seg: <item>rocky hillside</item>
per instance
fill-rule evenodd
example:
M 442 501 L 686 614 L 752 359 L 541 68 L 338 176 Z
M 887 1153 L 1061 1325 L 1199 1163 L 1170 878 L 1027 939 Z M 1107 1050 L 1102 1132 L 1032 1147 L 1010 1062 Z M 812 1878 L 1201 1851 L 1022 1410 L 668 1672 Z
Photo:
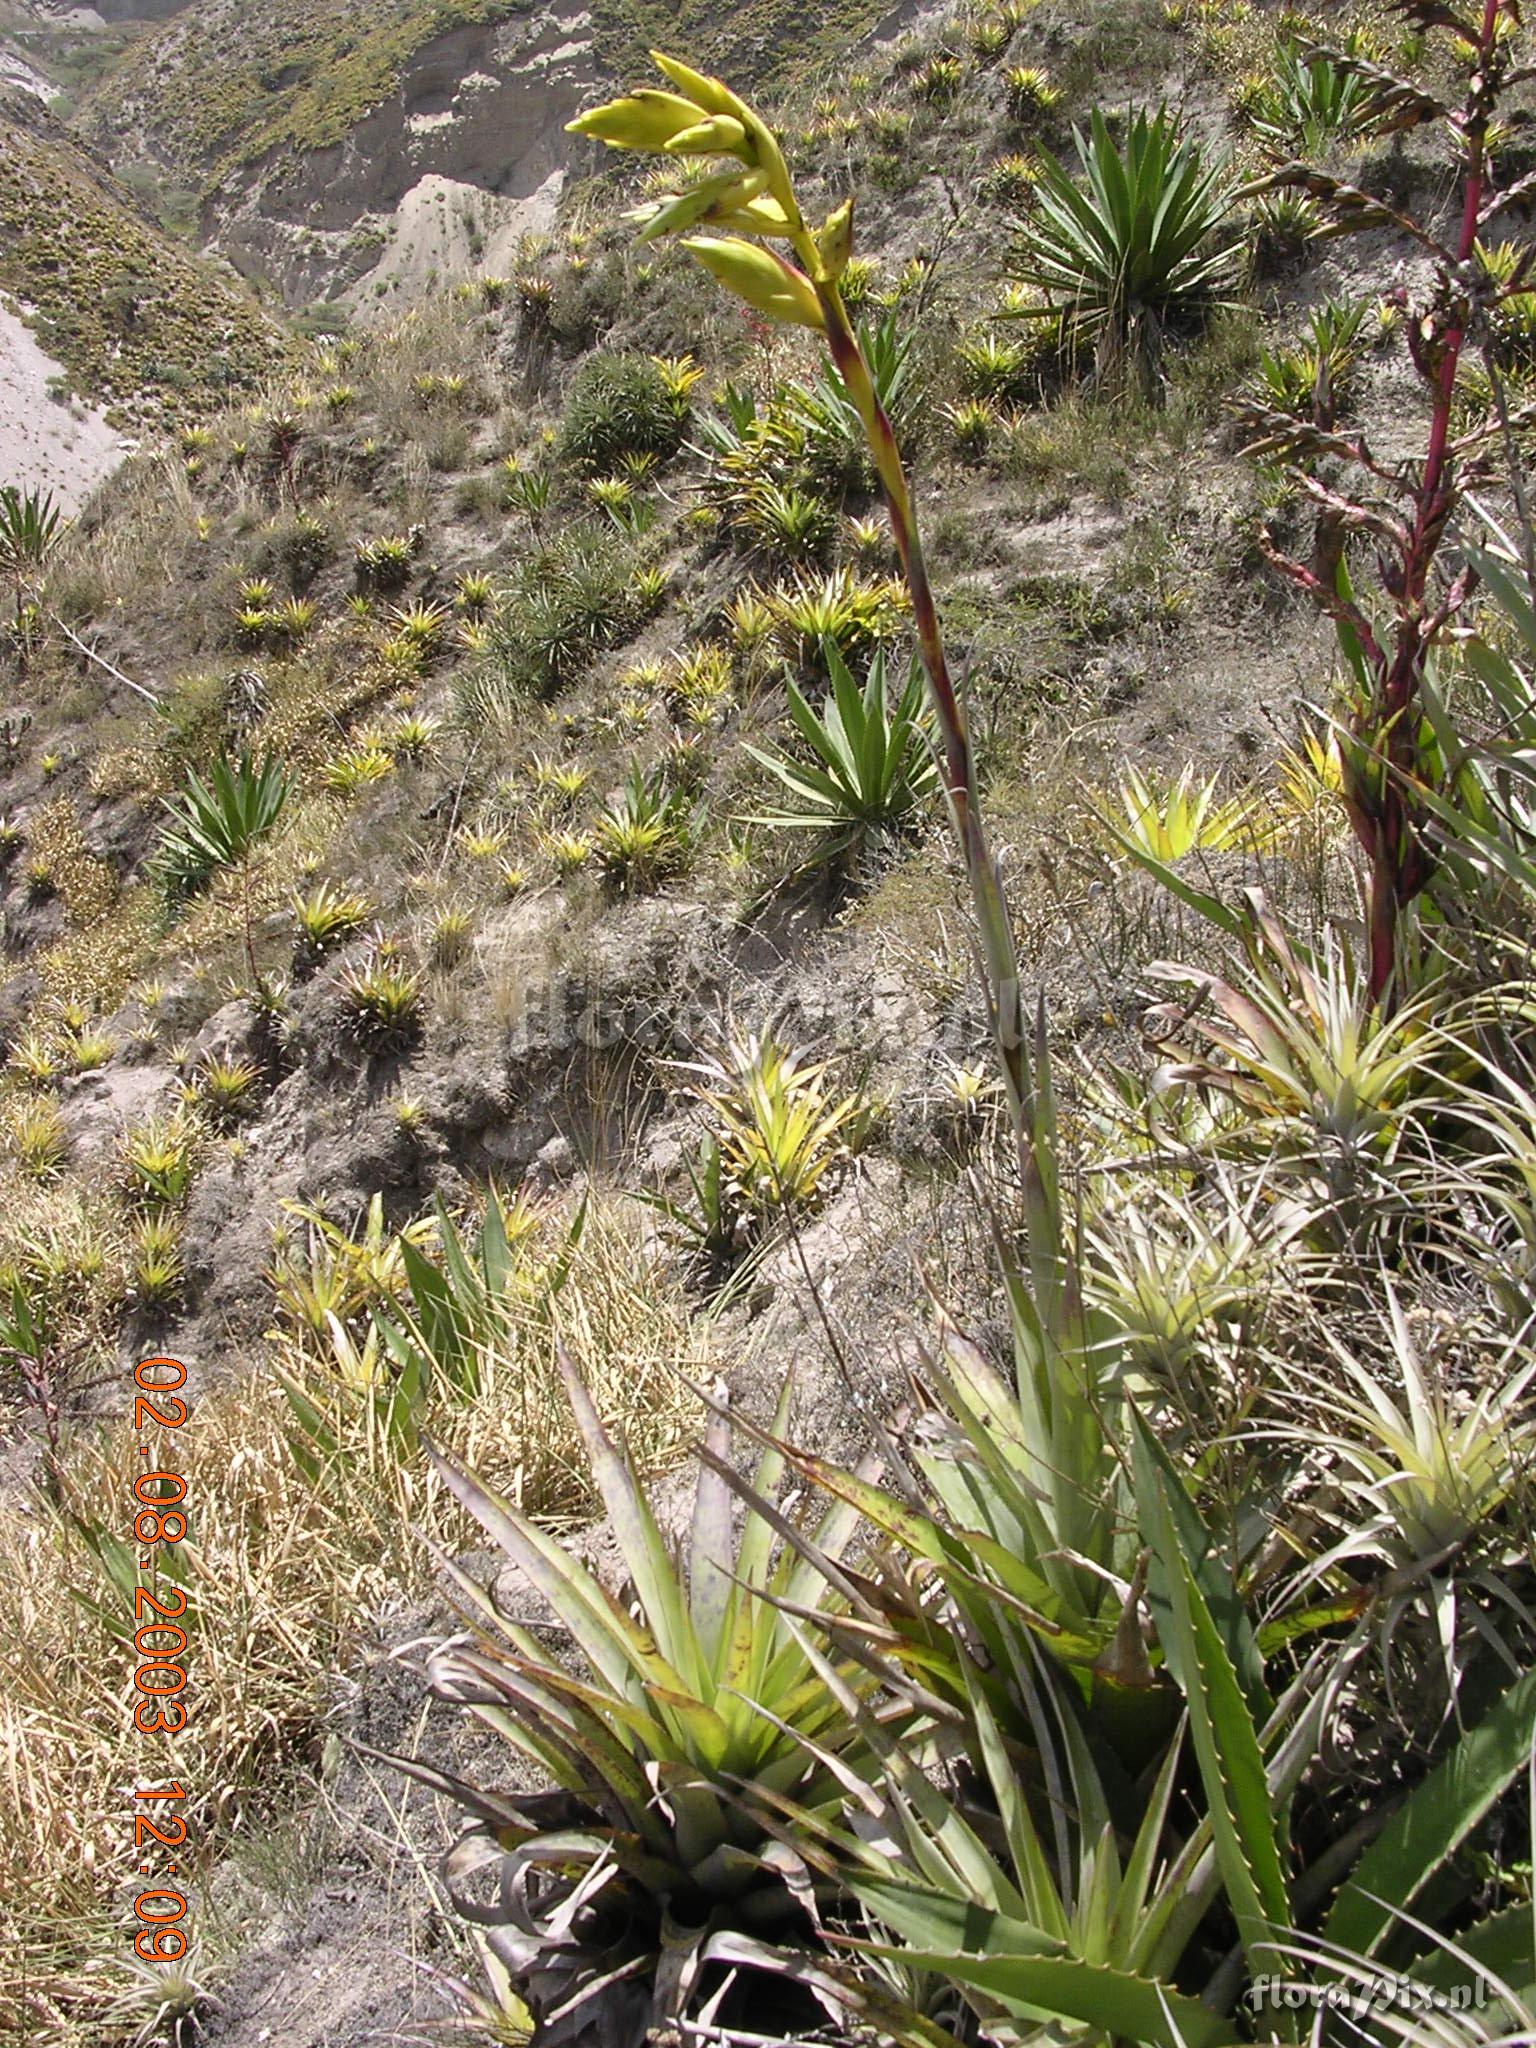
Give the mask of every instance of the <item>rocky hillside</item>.
M 565 123 L 600 84 L 609 85 L 660 34 L 756 83 L 830 57 L 851 37 L 892 32 L 905 15 L 854 0 L 805 43 L 786 26 L 794 10 L 759 5 L 723 22 L 713 9 L 651 10 L 638 6 L 529 6 L 526 0 L 397 0 L 360 16 L 354 7 L 272 0 L 254 13 L 232 0 L 198 0 L 114 64 L 78 111 L 80 130 L 114 162 L 198 195 L 200 236 L 251 277 L 273 285 L 291 307 L 340 296 L 366 310 L 475 267 L 504 267 L 523 235 L 548 229 L 565 179 L 593 161 L 564 134 Z
M 428 288 L 479 271 L 511 273 L 529 239 L 550 230 L 568 180 L 590 174 L 596 158 L 564 132 L 568 119 L 665 35 L 756 85 L 793 75 L 805 81 L 849 43 L 876 47 L 914 19 L 911 6 L 890 9 L 855 0 L 803 37 L 789 8 L 761 4 L 729 16 L 617 4 L 542 8 L 517 0 L 402 0 L 371 10 L 273 0 L 254 10 L 229 0 L 123 6 L 80 14 L 15 0 L 0 19 L 0 63 L 14 90 L 10 120 L 29 132 L 8 155 L 8 252 L 0 284 L 49 320 L 85 277 L 33 268 L 37 234 L 48 235 L 38 187 L 77 199 L 84 178 L 102 266 L 119 261 L 150 280 L 164 318 L 203 327 L 211 286 L 194 271 L 176 272 L 163 233 L 215 255 L 292 312 L 325 304 L 366 317 L 389 316 Z M 124 379 L 138 366 L 136 348 L 72 335 L 65 355 L 40 338 L 88 400 L 122 412 Z M 166 334 L 162 356 L 171 389 L 187 373 L 177 336 Z M 101 219 L 103 207 L 137 223 L 137 231 Z M 230 369 L 216 357 L 207 380 L 217 388 Z M 148 385 L 161 388 L 152 351 Z
M 232 2048 L 360 2048 L 445 2024 L 473 2042 L 672 2039 L 1005 2044 L 1049 2010 L 1053 2040 L 1226 2043 L 1264 1941 L 1315 1940 L 1352 1855 L 1383 1838 L 1345 1913 L 1384 1886 L 1526 1969 L 1532 1569 L 1524 1336 L 1531 1255 L 1530 838 L 1499 808 L 1529 770 L 1527 622 L 1507 577 L 1448 624 L 1415 758 L 1439 866 L 1405 898 L 1399 999 L 1370 987 L 1360 766 L 1328 724 L 1350 650 L 1299 585 L 1394 615 L 1378 501 L 1319 526 L 1355 453 L 1382 497 L 1419 473 L 1428 420 L 1404 298 L 1455 221 L 1443 134 L 1412 97 L 1351 99 L 1352 64 L 1405 64 L 1425 105 L 1460 61 L 1373 6 L 1326 77 L 1297 60 L 1291 7 L 988 0 L 948 13 L 742 8 L 189 2 L 116 11 L 129 32 L 88 79 L 88 25 L 26 9 L 12 46 L 79 84 L 55 114 L 18 100 L 0 155 L 0 275 L 42 348 L 143 441 L 66 528 L 8 540 L 0 662 L 0 1417 L 18 1511 L 0 1525 L 0 1593 L 26 1621 L 0 1733 L 0 1984 L 0 2024 L 40 2048 L 202 2040 Z M 566 134 L 655 36 L 763 91 L 809 220 L 859 201 L 837 282 L 904 457 L 1007 907 L 988 937 L 1039 1001 L 1038 1092 L 1015 1120 L 978 980 L 973 904 L 928 745 L 940 732 L 914 669 L 914 560 L 892 538 L 852 358 L 830 365 L 814 293 L 788 326 L 713 279 L 676 239 L 639 242 L 633 213 L 695 175 Z M 720 1432 L 695 1506 L 701 1387 L 791 1445 L 792 1605 L 847 1625 L 814 1669 L 789 1629 L 709 1682 L 704 1654 L 657 1666 L 668 1553 L 725 1601 L 733 1466 Z M 1050 194 L 1086 184 L 1072 129 L 1098 116 L 1099 166 L 1144 145 L 1155 109 L 1196 223 L 1162 299 L 1048 271 Z M 151 1352 L 186 1361 L 187 1422 L 155 1439 L 189 1496 L 151 1583 L 188 1594 L 186 1720 L 147 1743 L 134 1721 L 135 1488 L 151 1515 L 130 1374 Z M 1491 207 L 1478 326 L 1435 429 L 1488 511 L 1512 517 L 1496 413 L 1536 392 L 1536 316 L 1517 205 Z M 529 1960 L 510 1925 L 468 1926 L 438 1858 L 463 1821 L 448 1772 L 499 1788 L 463 1854 L 497 1860 L 526 1835 L 555 1895 L 620 1842 L 622 1904 Z M 132 1958 L 141 1865 L 122 1791 L 149 1771 L 184 1785 L 189 1946 Z M 1204 1899 L 1185 1930 L 1105 1960 L 1083 1921 L 1124 1857 L 1143 1892 Z M 1025 1929 L 1026 1990 L 966 1959 L 993 1878 Z M 934 1961 L 856 1977 L 843 1932 L 919 1945 L 893 1897 L 912 1865 Z M 339 301 L 333 332 L 281 323 L 194 241 L 294 308 Z M 655 1542 L 583 1404 L 582 1388 L 655 1494 Z M 1477 1799 L 1426 1837 L 1392 1814 L 1471 1777 Z M 1312 194 L 1252 194 L 1243 179 L 1293 149 L 1314 167 Z M 795 1773 L 748 1686 L 838 1764 Z M 571 1601 L 608 1618 L 624 1653 L 576 1662 Z M 834 1849 L 783 1823 L 786 1784 L 841 1827 Z M 743 1928 L 789 1946 L 802 1975 L 759 1976 Z M 1324 235 L 1330 174 L 1370 232 Z M 1432 492 L 1403 515 L 1430 552 L 1447 530 Z M 1504 1717 L 1468 1766 L 1453 1746 L 1484 1711 Z M 727 1832 L 689 1838 L 701 1776 Z M 1245 1852 L 1200 1858 L 1214 1809 Z M 572 1983 L 605 2017 L 561 2032 Z M 810 1543 L 824 1486 L 850 1508 Z M 691 2031 L 653 2033 L 671 1987 Z M 779 1807 L 750 1805 L 765 1755 Z
M 0 295 L 4 295 L 7 345 L 0 363 L 15 398 L 2 427 L 6 471 L 33 480 L 56 481 L 45 467 L 29 467 L 19 451 L 44 444 L 41 422 L 81 401 L 119 435 L 148 429 L 156 433 L 254 393 L 289 361 L 289 337 L 226 269 L 203 261 L 145 216 L 130 195 L 32 93 L 18 87 L 0 96 Z M 81 427 L 92 454 L 60 452 L 58 478 L 72 499 L 110 464 L 105 439 L 95 427 Z

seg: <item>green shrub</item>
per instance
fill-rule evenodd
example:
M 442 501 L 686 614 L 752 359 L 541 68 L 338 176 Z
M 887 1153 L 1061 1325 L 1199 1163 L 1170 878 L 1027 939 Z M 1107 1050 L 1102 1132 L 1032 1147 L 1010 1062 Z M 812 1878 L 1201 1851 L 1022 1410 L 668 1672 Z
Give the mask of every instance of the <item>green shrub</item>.
M 340 980 L 343 1002 L 352 1032 L 367 1050 L 384 1053 L 402 1050 L 420 1033 L 423 1020 L 422 977 L 406 963 L 392 945 L 382 941 L 368 960 L 346 971 Z
M 793 804 L 769 812 L 755 822 L 817 833 L 824 857 L 860 851 L 874 835 L 904 831 L 938 787 L 938 771 L 930 743 L 930 723 L 925 716 L 922 673 L 914 665 L 894 705 L 888 699 L 884 650 L 877 650 L 861 690 L 833 641 L 824 650 L 832 688 L 819 715 L 790 681 L 787 687 L 791 718 L 810 759 L 788 759 L 753 747 L 748 750 L 788 792 Z
M 663 459 L 675 453 L 681 443 L 687 416 L 687 396 L 679 396 L 672 381 L 650 357 L 602 354 L 584 364 L 574 380 L 560 432 L 558 450 L 561 460 L 587 476 L 611 475 L 626 454 L 645 453 Z
M 693 837 L 687 802 L 661 775 L 644 776 L 638 764 L 632 764 L 619 795 L 598 815 L 593 833 L 597 860 L 610 881 L 623 890 L 649 890 L 684 863 Z
M 209 1055 L 200 1064 L 187 1090 L 189 1097 L 201 1106 L 217 1130 L 227 1131 L 253 1111 L 263 1071 L 255 1061 L 238 1057 L 226 1059 Z
M 373 905 L 361 892 L 343 890 L 328 882 L 322 882 L 307 896 L 294 895 L 291 900 L 295 926 L 295 963 L 302 968 L 312 968 L 331 950 L 365 927 L 373 915 Z
M 1272 78 L 1260 89 L 1250 115 L 1255 131 L 1287 154 L 1315 158 L 1332 143 L 1357 137 L 1369 127 L 1376 97 L 1367 79 L 1342 66 L 1321 51 L 1304 54 L 1293 41 L 1282 45 L 1276 54 Z M 1343 55 L 1359 55 L 1358 37 L 1346 37 Z
M 414 535 L 384 535 L 357 541 L 354 559 L 357 580 L 361 588 L 389 592 L 399 590 L 408 582 L 417 550 Z
M 633 552 L 613 528 L 584 523 L 565 532 L 526 561 L 489 630 L 490 651 L 464 697 L 466 710 L 529 695 L 549 695 L 576 676 L 596 654 L 634 629 L 644 611 L 641 597 L 633 585 Z

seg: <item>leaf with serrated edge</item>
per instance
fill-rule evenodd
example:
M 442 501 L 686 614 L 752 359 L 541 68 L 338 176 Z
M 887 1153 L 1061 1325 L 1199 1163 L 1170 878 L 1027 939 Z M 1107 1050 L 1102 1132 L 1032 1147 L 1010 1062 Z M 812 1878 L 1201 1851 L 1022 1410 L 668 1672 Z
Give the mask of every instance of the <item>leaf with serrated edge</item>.
M 1323 1929 L 1329 1941 L 1362 1954 L 1373 1954 L 1396 1925 L 1396 1910 L 1408 1907 L 1430 1877 L 1461 1846 L 1512 1780 L 1529 1766 L 1536 1732 L 1536 1672 L 1535 1668 L 1519 1678 L 1408 1797 L 1362 1857 L 1336 1899 Z

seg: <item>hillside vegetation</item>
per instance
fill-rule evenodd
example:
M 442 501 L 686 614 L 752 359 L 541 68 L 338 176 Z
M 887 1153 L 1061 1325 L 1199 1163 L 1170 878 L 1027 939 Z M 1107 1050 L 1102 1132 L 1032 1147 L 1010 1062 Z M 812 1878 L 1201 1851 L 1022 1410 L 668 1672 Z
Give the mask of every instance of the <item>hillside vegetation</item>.
M 49 2048 L 179 2039 L 355 2048 L 446 2023 L 472 2041 L 1211 2047 L 1350 2036 L 1446 2048 L 1536 2034 L 1529 1773 L 1536 1727 L 1532 1493 L 1536 562 L 1523 514 L 1536 315 L 1523 195 L 1527 37 L 1501 0 L 1478 23 L 1438 10 L 982 0 L 846 67 L 787 57 L 793 10 L 747 7 L 711 43 L 770 111 L 672 62 L 668 95 L 585 116 L 580 147 L 625 146 L 567 195 L 559 230 L 382 326 L 328 337 L 216 412 L 192 396 L 70 527 L 35 493 L 0 497 L 7 690 L 0 730 L 0 1356 L 18 1510 L 0 1530 L 0 1588 L 23 1623 L 0 1714 L 0 2018 Z M 235 62 L 198 7 L 140 45 L 136 91 L 180 176 L 311 139 L 378 88 L 386 37 L 345 76 L 342 17 L 267 9 Z M 132 1952 L 140 1874 L 121 1789 L 148 1768 L 185 1786 L 187 1918 Z M 188 1362 L 172 1486 L 144 1470 L 129 1373 L 152 1352 Z M 183 1660 L 186 1720 L 147 1745 L 134 1726 L 136 1656 Z M 182 1646 L 131 1618 L 138 1587 L 187 1594 Z M 619 63 L 650 13 L 608 7 L 596 19 Z M 137 1563 L 134 1488 L 161 1532 Z M 186 105 L 199 50 L 221 85 Z
M 456 29 L 523 21 L 538 14 L 525 0 L 399 0 L 363 12 L 332 1 L 269 0 L 254 16 L 224 0 L 205 0 L 138 39 L 79 110 L 83 130 L 106 148 L 129 126 L 176 176 L 210 194 L 238 168 L 335 146 L 396 89 L 413 59 Z M 591 15 L 597 55 L 614 77 L 641 60 L 658 35 L 679 38 L 703 60 L 748 73 L 751 83 L 780 68 L 791 47 L 795 63 L 834 56 L 841 41 L 863 30 L 879 11 L 866 0 L 851 0 L 819 20 L 808 45 L 802 45 L 794 11 L 781 0 L 765 0 L 722 17 L 717 9 L 647 7 L 632 0 L 604 0 Z
M 229 5 L 202 5 L 139 40 L 80 112 L 85 130 L 105 142 L 131 116 L 166 165 L 203 192 L 214 190 L 235 169 L 279 153 L 322 149 L 339 143 L 397 84 L 403 67 L 433 39 L 459 26 L 494 24 L 527 12 L 521 0 L 396 0 L 361 17 L 354 7 L 277 0 L 253 17 Z
M 206 264 L 145 219 L 127 196 L 33 100 L 0 105 L 0 288 L 25 307 L 42 347 L 63 366 L 73 390 L 108 407 L 115 423 L 161 427 L 258 390 L 287 360 L 288 338 L 234 279 Z

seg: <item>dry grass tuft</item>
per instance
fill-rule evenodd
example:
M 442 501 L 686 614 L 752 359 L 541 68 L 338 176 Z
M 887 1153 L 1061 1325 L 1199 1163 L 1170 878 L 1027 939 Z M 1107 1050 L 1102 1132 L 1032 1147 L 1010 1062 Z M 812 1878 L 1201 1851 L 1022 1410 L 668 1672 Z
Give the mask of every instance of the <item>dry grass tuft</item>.
M 129 1788 L 176 1777 L 190 1793 L 183 1813 L 202 1852 L 184 1872 L 192 1900 L 254 1794 L 265 1812 L 315 1749 L 328 1704 L 327 1683 L 382 1605 L 420 1597 L 432 1579 L 431 1543 L 460 1550 L 475 1537 L 419 1453 L 403 1463 L 379 1423 L 379 1410 L 334 1354 L 288 1336 L 276 1340 L 277 1363 L 337 1427 L 339 1444 L 313 1485 L 294 1456 L 295 1421 L 278 1383 L 264 1374 L 243 1377 L 197 1398 L 171 1463 L 187 1477 L 191 1532 L 175 1554 L 192 1611 L 187 1725 L 182 1735 L 146 1737 L 133 1728 L 132 1555 L 124 1544 L 132 1483 L 143 1467 L 126 1419 L 65 1447 L 63 1503 L 57 1511 L 34 1494 L 0 1526 L 0 1595 L 19 1642 L 0 1707 L 0 1954 L 25 1959 L 25 1976 L 0 1977 L 0 2030 L 73 2048 L 108 2048 L 107 2004 L 128 1982 L 130 1880 L 134 1875 Z M 680 1451 L 692 1427 L 692 1406 L 677 1372 L 704 1369 L 705 1333 L 643 1260 L 632 1214 L 596 1201 L 553 1307 L 545 1283 L 569 1222 L 551 1217 L 524 1239 L 502 1336 L 486 1355 L 479 1394 L 465 1403 L 432 1402 L 421 1419 L 492 1484 L 560 1521 L 590 1513 L 593 1498 L 552 1363 L 556 1328 L 592 1367 L 594 1399 L 646 1464 L 656 1466 Z

